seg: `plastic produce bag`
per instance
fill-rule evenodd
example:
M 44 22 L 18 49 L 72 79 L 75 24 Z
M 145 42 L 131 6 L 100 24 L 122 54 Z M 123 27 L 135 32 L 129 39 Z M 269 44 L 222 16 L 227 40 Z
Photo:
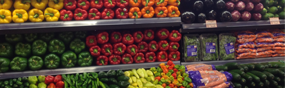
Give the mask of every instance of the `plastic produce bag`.
M 184 39 L 184 59 L 186 62 L 193 61 L 197 61 L 201 59 L 199 59 L 200 57 L 200 49 L 201 51 L 200 46 L 199 35 L 195 34 L 191 35 L 184 35 L 183 39 Z
M 190 78 L 192 79 L 192 83 L 194 83 L 197 87 L 198 88 L 211 88 L 215 86 L 219 85 L 225 82 L 233 80 L 232 79 L 232 75 L 229 73 L 225 71 L 226 72 L 219 72 L 215 70 L 213 71 L 189 71 L 188 73 Z
M 207 61 L 210 60 L 217 60 L 218 56 L 218 48 L 217 44 L 218 46 L 217 40 L 218 38 L 216 34 L 202 34 L 200 35 L 201 47 L 201 60 Z
M 186 66 L 186 71 L 210 71 L 215 70 L 215 66 L 214 65 L 202 64 L 194 64 L 190 65 L 186 65 L 185 68 Z
M 255 44 L 252 42 L 246 42 L 248 43 L 238 44 L 237 47 L 240 48 L 255 48 Z
M 236 41 L 236 37 L 234 36 L 232 35 L 234 34 L 228 33 L 222 33 L 220 34 L 219 35 L 219 54 L 220 60 L 227 60 L 234 59 L 235 57 L 234 53 L 235 49 L 234 50 L 234 45 Z

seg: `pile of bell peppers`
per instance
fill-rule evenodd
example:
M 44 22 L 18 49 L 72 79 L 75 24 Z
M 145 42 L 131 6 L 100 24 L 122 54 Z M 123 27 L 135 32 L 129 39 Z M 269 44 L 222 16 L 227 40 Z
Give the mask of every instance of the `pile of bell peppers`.
M 181 65 L 176 65 L 171 61 L 170 60 L 166 63 L 168 64 L 162 63 L 160 64 L 158 68 L 154 67 L 150 68 L 150 72 L 151 70 L 154 74 L 155 78 L 154 84 L 159 84 L 163 86 L 165 88 L 193 88 L 193 84 L 191 79 L 190 79 L 188 74 L 185 71 L 185 66 Z

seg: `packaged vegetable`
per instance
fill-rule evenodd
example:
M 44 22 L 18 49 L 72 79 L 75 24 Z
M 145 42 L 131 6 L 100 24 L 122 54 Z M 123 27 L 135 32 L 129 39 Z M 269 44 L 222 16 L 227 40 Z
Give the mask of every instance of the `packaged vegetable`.
M 189 71 L 188 73 L 191 79 L 192 79 L 192 83 L 193 83 L 199 88 L 211 88 L 218 85 L 228 81 L 231 81 L 232 79 L 232 75 L 229 73 L 225 71 L 226 72 L 210 71 Z
M 238 32 L 234 33 L 238 36 L 236 37 L 240 39 L 245 38 L 256 38 L 256 36 L 253 32 L 249 31 L 240 31 L 242 32 Z
M 267 31 L 259 31 L 261 32 L 257 32 L 256 35 L 257 38 L 266 37 L 271 37 L 272 39 L 273 35 L 273 34 Z
M 217 60 L 218 56 L 218 50 L 217 43 L 218 45 L 217 40 L 218 38 L 216 34 L 202 34 L 200 35 L 201 47 L 201 60 L 205 60 L 203 61 L 210 60 Z
M 238 48 L 240 49 L 236 49 L 236 53 L 244 53 L 249 52 L 253 53 L 257 52 L 256 49 L 252 48 L 254 49 L 250 48 Z
M 200 49 L 201 51 L 200 46 L 199 35 L 195 34 L 191 35 L 184 35 L 183 39 L 184 41 L 183 40 L 184 44 L 184 61 L 188 62 L 191 61 L 199 61 L 200 59 Z
M 235 49 L 234 50 L 234 45 L 236 41 L 236 37 L 234 36 L 232 35 L 234 34 L 228 33 L 222 33 L 220 34 L 219 35 L 219 56 L 220 60 L 227 60 L 234 59 L 235 57 L 234 53 Z
M 274 39 L 270 37 L 264 37 L 260 38 L 257 38 L 255 41 L 255 43 L 269 43 L 274 42 Z
M 273 47 L 274 46 L 273 43 L 256 43 L 255 46 L 258 47 Z
M 239 44 L 238 43 L 237 48 L 255 48 L 255 46 L 254 42 L 246 42 L 248 43 Z
M 202 64 L 193 64 L 191 65 L 187 65 L 185 66 L 187 71 L 210 71 L 215 70 L 215 66 L 214 65 Z

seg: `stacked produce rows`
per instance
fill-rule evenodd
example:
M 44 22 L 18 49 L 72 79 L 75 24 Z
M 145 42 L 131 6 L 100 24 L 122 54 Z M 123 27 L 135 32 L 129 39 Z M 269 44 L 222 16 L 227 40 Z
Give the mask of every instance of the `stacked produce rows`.
M 278 17 L 282 19 L 284 19 L 285 17 L 285 10 L 284 5 L 285 7 L 285 1 L 283 0 L 262 0 L 261 2 L 263 3 L 264 7 L 261 13 L 263 17 L 262 19 L 264 20 L 268 20 L 269 17 Z
M 9 23 L 12 21 L 16 23 L 22 23 L 28 21 L 34 22 L 51 21 L 58 21 L 59 19 L 63 21 L 78 20 L 83 20 L 90 19 L 88 20 L 105 19 L 111 19 L 115 18 L 119 19 L 132 18 L 147 18 L 158 17 L 179 17 L 180 13 L 177 6 L 181 3 L 177 0 L 15 0 L 14 2 L 11 0 L 3 0 L 0 5 L 1 17 L 3 19 L 0 23 Z M 10 8 L 13 6 L 15 8 Z

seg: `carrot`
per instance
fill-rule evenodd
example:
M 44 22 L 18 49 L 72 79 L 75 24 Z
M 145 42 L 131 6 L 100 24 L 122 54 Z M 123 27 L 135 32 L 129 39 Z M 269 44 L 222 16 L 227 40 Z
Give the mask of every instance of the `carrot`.
M 222 83 L 214 87 L 211 88 L 228 88 L 230 84 L 231 83 L 226 84 L 225 82 L 223 83 Z

